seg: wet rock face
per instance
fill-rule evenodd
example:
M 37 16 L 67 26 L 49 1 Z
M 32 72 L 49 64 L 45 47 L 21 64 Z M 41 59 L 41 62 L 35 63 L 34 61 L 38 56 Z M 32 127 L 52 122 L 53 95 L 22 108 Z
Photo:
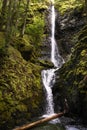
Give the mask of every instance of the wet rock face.
M 41 59 L 46 60 L 50 60 L 51 46 L 50 47 L 51 41 L 50 37 L 47 36 L 46 38 L 45 36 L 42 46 L 40 47 L 41 51 Z
M 87 38 L 87 26 L 85 26 L 82 30 L 82 28 L 85 24 L 85 20 L 81 12 L 78 12 L 72 11 L 72 13 L 66 13 L 63 17 L 59 17 L 60 19 L 58 23 L 56 24 L 59 24 L 60 29 L 58 33 L 56 36 L 56 38 L 58 42 L 59 48 L 61 52 L 62 55 L 67 59 L 66 57 L 67 55 L 71 53 L 71 48 L 73 48 L 73 51 L 70 57 L 71 58 L 67 60 L 69 61 L 66 60 L 66 62 L 56 73 L 56 82 L 53 88 L 54 99 L 55 109 L 56 112 L 61 111 L 63 110 L 64 106 L 64 101 L 65 97 L 68 101 L 69 107 L 69 114 L 71 113 L 74 115 L 76 115 L 82 118 L 86 121 L 87 117 L 87 88 L 87 84 L 86 80 L 87 74 L 87 69 L 86 65 L 87 61 L 87 46 L 86 42 Z M 60 39 L 57 39 L 57 35 L 59 34 L 60 37 L 58 37 Z
M 43 42 L 40 48 L 41 50 L 41 57 L 40 58 L 44 60 L 50 60 L 51 46 L 51 22 L 50 24 L 51 16 L 51 8 L 49 7 L 47 11 L 45 13 L 45 22 L 44 33 L 44 37 Z
M 71 48 L 72 49 L 76 41 L 77 40 L 72 37 L 74 37 L 74 33 L 75 35 L 85 24 L 85 19 L 82 13 L 82 8 L 80 11 L 77 7 L 77 9 L 67 11 L 62 17 L 57 11 L 56 14 L 56 30 L 55 34 L 56 40 L 58 44 L 60 52 L 61 55 L 67 60 L 66 56 L 67 58 L 67 54 L 68 56 L 71 52 Z

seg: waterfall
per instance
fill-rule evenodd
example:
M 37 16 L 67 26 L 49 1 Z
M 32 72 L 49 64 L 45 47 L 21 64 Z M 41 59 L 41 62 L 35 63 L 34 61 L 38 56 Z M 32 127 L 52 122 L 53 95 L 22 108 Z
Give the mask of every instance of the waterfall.
M 50 58 L 53 63 L 55 67 L 55 69 L 53 68 L 54 69 L 43 70 L 42 73 L 42 78 L 43 84 L 45 88 L 46 92 L 46 102 L 47 100 L 46 106 L 46 110 L 45 114 L 47 115 L 54 114 L 54 106 L 53 99 L 52 88 L 55 82 L 55 71 L 61 67 L 64 62 L 63 58 L 60 56 L 58 48 L 56 43 L 55 36 L 55 9 L 53 4 L 51 7 L 51 55 L 50 53 L 51 57 L 52 58 Z
M 51 34 L 52 32 L 51 41 L 51 60 L 54 64 L 55 67 L 60 68 L 64 61 L 62 57 L 60 56 L 58 48 L 56 43 L 55 36 L 55 18 L 56 14 L 55 16 L 55 10 L 54 5 L 53 4 L 51 8 L 52 12 L 51 17 L 52 15 L 51 20 L 52 24 L 51 22 L 52 27 L 51 25 L 51 32 L 52 30 Z
M 48 70 L 43 70 L 42 73 L 43 84 L 46 90 L 46 99 L 47 103 L 46 108 L 46 113 L 47 115 L 52 114 L 54 113 L 54 109 L 53 105 L 54 107 L 53 102 L 53 98 L 52 89 L 53 85 L 55 82 L 55 72 L 54 74 L 55 69 L 50 69 Z

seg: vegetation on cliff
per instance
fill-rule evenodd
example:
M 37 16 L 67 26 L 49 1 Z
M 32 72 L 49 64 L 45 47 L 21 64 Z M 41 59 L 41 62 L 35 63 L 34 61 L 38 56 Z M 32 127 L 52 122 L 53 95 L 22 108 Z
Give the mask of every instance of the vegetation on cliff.
M 41 52 L 42 41 L 46 35 L 44 31 L 46 31 L 44 27 L 45 27 L 44 15 L 49 5 L 49 0 L 31 0 L 33 1 L 25 0 L 2 0 L 0 3 L 0 129 L 5 130 L 10 129 L 14 126 L 19 124 L 24 123 L 25 119 L 29 119 L 37 114 L 41 114 L 38 111 L 42 109 L 41 105 L 43 101 L 43 91 L 41 85 L 41 76 L 40 74 L 43 67 L 53 67 L 53 64 L 48 61 L 40 60 Z M 70 107 L 74 113 L 77 111 L 76 115 L 82 113 L 82 116 L 87 117 L 87 79 L 87 66 L 86 68 L 87 60 L 87 43 L 86 45 L 87 37 L 87 26 L 85 26 L 80 32 L 74 35 L 72 39 L 74 44 L 73 49 L 72 55 L 68 62 L 64 64 L 64 66 L 60 69 L 58 73 L 60 73 L 60 77 L 57 81 L 58 88 L 55 84 L 54 92 L 56 90 L 55 94 L 60 92 L 62 98 L 67 98 L 69 101 Z M 79 12 L 83 11 L 83 16 L 87 15 L 82 9 L 85 7 L 83 6 L 84 2 L 80 0 L 76 1 L 77 0 L 63 0 L 65 1 L 56 0 L 56 9 L 58 9 L 62 15 L 70 10 L 74 8 L 78 9 Z
M 67 11 L 72 10 L 76 8 L 79 8 L 79 10 L 82 6 L 83 8 L 83 5 L 85 2 L 81 0 L 63 0 L 65 1 L 59 0 L 55 0 L 55 6 L 57 10 L 58 8 L 58 10 L 62 15 Z
M 49 2 L 47 0 L 45 1 L 40 1 L 38 4 L 38 0 L 29 1 L 23 0 L 24 1 L 18 0 L 2 0 L 4 1 L 0 1 L 0 19 L 1 17 L 0 24 L 0 129 L 4 130 L 5 129 L 12 129 L 12 127 L 16 125 L 21 123 L 23 121 L 29 120 L 31 117 L 39 114 L 42 108 L 40 107 L 43 101 L 43 96 L 41 84 L 41 71 L 43 68 L 43 66 L 46 67 L 46 63 L 38 60 L 38 58 L 40 55 L 40 51 L 41 51 L 39 47 L 41 44 L 42 40 L 44 36 L 44 14 L 45 10 L 47 10 Z M 47 63 L 47 67 L 51 65 L 51 63 Z
M 0 125 L 4 125 L 4 123 L 9 123 L 12 119 L 12 123 L 14 122 L 15 124 L 15 118 L 20 120 L 21 116 L 29 118 L 35 113 L 36 109 L 38 109 L 40 103 L 42 98 L 42 90 L 40 82 L 41 81 L 40 77 L 40 73 L 41 67 L 25 60 L 24 60 L 19 51 L 11 46 L 10 46 L 4 50 L 6 52 L 2 52 L 4 51 L 2 49 L 0 53 L 1 56 L 0 61 L 0 114 L 1 116 L 0 121 Z
M 58 90 L 61 94 L 61 98 L 64 99 L 62 98 L 67 98 L 70 106 L 70 111 L 74 113 L 74 114 L 78 114 L 79 116 L 87 118 L 87 104 L 86 106 L 87 102 L 87 42 L 86 44 L 87 36 L 87 26 L 85 26 L 79 33 L 78 39 L 79 39 L 74 48 L 74 50 L 71 56 L 71 57 L 68 62 L 67 61 L 59 71 L 60 77 L 58 81 L 57 80 Z
M 70 9 L 70 11 L 68 14 L 69 17 L 68 18 L 73 18 L 75 21 L 75 16 L 74 14 L 76 14 L 77 18 L 77 20 L 79 16 L 79 20 L 75 27 L 74 22 L 70 23 L 68 19 L 67 21 L 68 23 L 66 24 L 65 22 L 66 27 L 61 30 L 63 31 L 64 29 L 65 41 L 66 43 L 66 39 L 69 39 L 69 44 L 72 44 L 71 49 L 70 56 L 69 54 L 68 60 L 57 73 L 57 81 L 55 85 L 54 84 L 53 92 L 55 96 L 54 95 L 55 106 L 55 110 L 57 105 L 57 104 L 62 106 L 65 98 L 67 98 L 69 104 L 70 112 L 71 114 L 72 112 L 74 116 L 76 114 L 77 116 L 82 117 L 86 122 L 87 114 L 87 77 L 87 32 L 86 17 L 86 12 L 84 8 L 84 2 L 82 1 L 77 1 L 75 2 L 79 2 L 78 7 L 76 4 L 74 11 L 73 16 Z M 80 22 L 80 19 L 85 20 L 84 24 L 79 26 L 78 25 L 79 21 Z M 67 19 L 67 12 L 67 8 L 64 9 L 62 13 L 66 12 L 66 16 L 65 19 Z M 71 23 L 71 29 L 70 27 L 68 31 L 68 25 L 70 25 Z M 62 5 L 63 7 L 62 3 L 61 6 L 60 10 L 62 10 Z M 57 103 L 55 99 L 59 100 L 59 104 L 57 100 Z M 72 35 L 68 34 L 71 33 Z M 60 4 L 62 2 L 61 0 Z M 72 5 L 73 4 L 69 5 L 72 6 Z M 61 38 L 62 40 L 62 35 Z M 74 26 L 72 26 L 73 24 Z M 74 8 L 74 5 L 73 6 Z M 79 6 L 80 5 L 82 6 Z

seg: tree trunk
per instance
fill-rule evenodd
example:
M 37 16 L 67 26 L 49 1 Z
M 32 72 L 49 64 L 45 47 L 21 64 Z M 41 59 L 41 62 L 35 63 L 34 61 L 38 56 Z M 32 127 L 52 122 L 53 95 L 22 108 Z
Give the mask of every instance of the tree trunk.
M 14 130 L 25 130 L 33 127 L 43 123 L 51 120 L 62 116 L 66 113 L 64 112 L 62 112 L 57 114 L 51 115 L 51 116 L 37 121 L 29 124 L 27 124 L 23 126 L 13 129 Z
M 25 9 L 25 13 L 23 25 L 21 33 L 22 38 L 23 36 L 25 31 L 26 23 L 27 16 L 28 8 L 30 0 L 27 0 L 26 8 Z
M 13 5 L 13 9 L 12 13 L 13 11 L 12 15 L 12 19 L 11 17 L 12 21 L 12 24 L 13 28 L 12 32 L 12 36 L 16 36 L 16 34 L 18 27 L 17 29 L 18 25 L 19 16 L 20 8 L 20 4 L 21 0 L 14 0 L 13 3 L 14 1 Z
M 17 3 L 17 8 L 16 12 L 17 10 L 16 14 L 17 12 L 16 16 L 15 25 L 15 29 L 18 30 L 18 26 L 19 22 L 20 12 L 19 14 L 20 8 L 21 0 L 19 0 L 18 5 Z
M 3 0 L 1 12 L 1 16 L 0 27 L 0 31 L 2 29 L 5 21 L 5 17 L 6 13 L 7 3 L 8 1 L 7 0 Z
M 86 22 L 87 20 L 87 0 L 85 0 L 85 6 L 86 18 Z
M 6 31 L 6 38 L 7 44 L 9 42 L 10 34 L 11 36 L 12 23 L 11 19 L 12 15 L 12 0 L 9 0 L 8 10 L 7 14 L 7 18 Z

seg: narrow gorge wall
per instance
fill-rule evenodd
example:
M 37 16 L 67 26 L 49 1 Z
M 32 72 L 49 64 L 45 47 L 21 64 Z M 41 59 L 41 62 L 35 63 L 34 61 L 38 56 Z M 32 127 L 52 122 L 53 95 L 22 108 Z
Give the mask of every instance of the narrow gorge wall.
M 84 11 L 80 10 L 76 12 L 76 9 L 72 11 L 69 14 L 65 13 L 65 16 L 60 19 L 60 30 L 59 37 L 58 41 L 60 45 L 60 50 L 62 49 L 61 54 L 63 51 L 63 56 L 65 57 L 66 61 L 66 62 L 61 69 L 57 72 L 56 83 L 54 86 L 53 91 L 54 95 L 55 109 L 56 111 L 61 110 L 62 110 L 64 106 L 63 105 L 64 99 L 67 98 L 69 105 L 70 109 L 70 113 L 71 113 L 74 115 L 76 115 L 82 118 L 86 121 L 87 115 L 87 94 L 86 87 L 87 81 L 86 83 L 87 71 L 86 65 L 87 61 L 87 46 L 86 42 L 87 32 L 87 28 L 85 20 L 85 17 L 83 16 L 83 12 Z M 66 54 L 70 54 L 70 56 L 68 55 Z M 69 51 L 69 52 L 66 51 L 70 50 Z

